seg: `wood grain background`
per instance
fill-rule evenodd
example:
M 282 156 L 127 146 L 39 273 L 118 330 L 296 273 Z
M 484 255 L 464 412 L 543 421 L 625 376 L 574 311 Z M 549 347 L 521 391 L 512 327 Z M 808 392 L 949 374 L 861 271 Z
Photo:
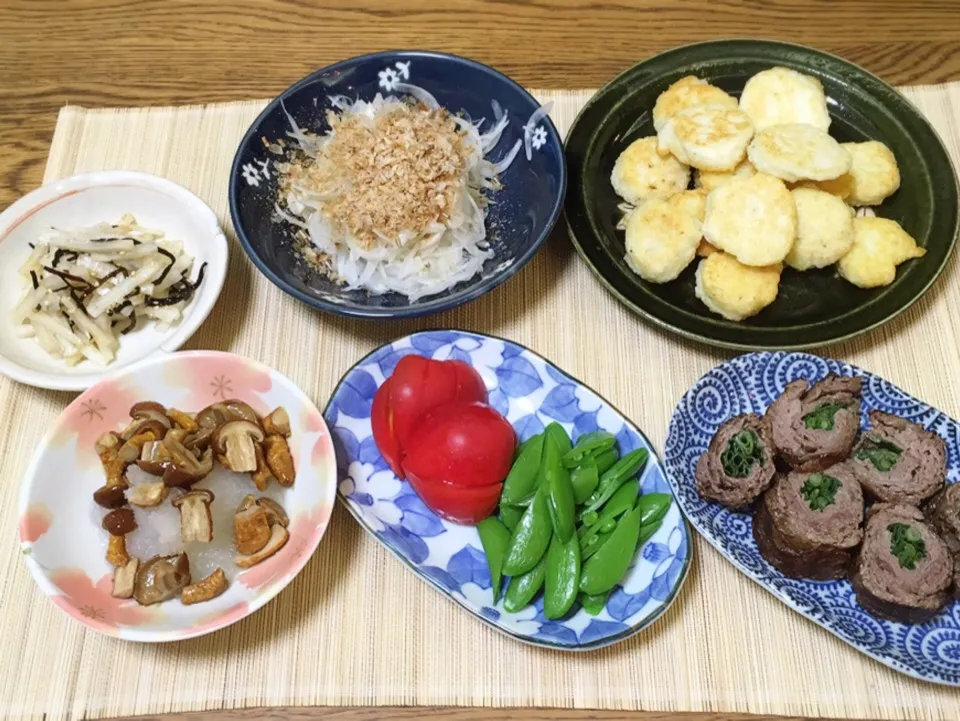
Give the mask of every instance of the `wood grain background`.
M 435 49 L 463 54 L 492 65 L 529 87 L 583 88 L 599 86 L 624 69 L 658 51 L 687 43 L 725 37 L 752 36 L 808 44 L 846 57 L 895 84 L 933 83 L 960 79 L 960 3 L 955 0 L 767 0 L 759 3 L 730 0 L 643 1 L 563 0 L 516 2 L 505 0 L 342 0 L 324 3 L 277 0 L 0 0 L 0 209 L 40 183 L 58 108 L 65 104 L 117 106 L 195 103 L 268 97 L 315 69 L 352 55 L 392 48 Z M 217 712 L 219 720 L 336 718 L 345 721 L 379 718 L 572 718 L 621 719 L 632 715 L 616 713 L 581 714 L 530 710 L 394 709 L 304 710 Z M 200 714 L 168 716 L 166 720 L 200 718 Z M 688 718 L 705 720 L 720 717 L 696 714 Z M 662 714 L 648 714 L 648 721 L 668 718 Z

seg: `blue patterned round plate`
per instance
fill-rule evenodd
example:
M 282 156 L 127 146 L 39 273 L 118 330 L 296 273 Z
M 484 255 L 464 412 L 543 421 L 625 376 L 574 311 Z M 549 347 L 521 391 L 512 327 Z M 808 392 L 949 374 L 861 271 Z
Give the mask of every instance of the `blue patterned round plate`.
M 676 597 L 688 571 L 691 550 L 689 530 L 676 503 L 672 504 L 663 524 L 635 560 L 621 586 L 612 593 L 604 610 L 595 618 L 576 606 L 566 618 L 553 622 L 544 616 L 542 598 L 516 614 L 504 611 L 501 600 L 494 606 L 486 558 L 476 528 L 444 522 L 424 505 L 407 482 L 399 480 L 382 460 L 371 434 L 370 411 L 373 394 L 405 354 L 416 354 L 440 360 L 457 359 L 470 363 L 483 377 L 489 392 L 489 403 L 512 423 L 521 441 L 539 432 L 551 421 L 559 421 L 574 439 L 582 433 L 603 429 L 615 434 L 622 454 L 638 448 L 647 448 L 651 457 L 641 477 L 642 492 L 670 492 L 658 455 L 640 430 L 596 393 L 534 353 L 509 341 L 477 334 L 447 330 L 417 333 L 384 346 L 359 362 L 342 378 L 324 414 L 332 431 L 337 452 L 340 498 L 359 523 L 421 578 L 485 622 L 517 640 L 544 647 L 568 650 L 589 650 L 616 643 L 642 630 L 659 617 Z
M 942 412 L 913 397 L 882 378 L 848 364 L 803 353 L 763 352 L 744 355 L 722 364 L 703 376 L 681 399 L 671 420 L 665 450 L 665 463 L 671 485 L 684 513 L 699 533 L 740 570 L 793 609 L 837 635 L 858 650 L 896 670 L 925 681 L 960 686 L 960 602 L 955 602 L 932 621 L 918 625 L 907 625 L 875 618 L 860 607 L 848 580 L 826 582 L 786 578 L 762 558 L 753 538 L 751 517 L 703 500 L 694 487 L 694 473 L 696 462 L 721 424 L 734 415 L 751 412 L 763 413 L 789 382 L 802 377 L 814 381 L 830 373 L 863 377 L 862 408 L 864 424 L 869 410 L 877 409 L 907 418 L 946 438 L 948 452 L 948 484 L 960 480 L 960 424 Z
M 560 217 L 566 185 L 566 166 L 561 140 L 549 117 L 539 118 L 539 104 L 526 90 L 498 71 L 469 59 L 439 53 L 415 51 L 390 51 L 352 58 L 320 70 L 296 83 L 271 102 L 250 126 L 235 155 L 230 177 L 229 200 L 231 219 L 242 246 L 258 269 L 282 290 L 317 309 L 341 315 L 377 318 L 413 317 L 447 310 L 477 298 L 509 278 L 531 259 Z M 287 137 L 292 117 L 300 128 L 314 133 L 328 130 L 327 115 L 337 97 L 370 101 L 378 94 L 402 96 L 407 85 L 415 85 L 432 94 L 440 106 L 479 124 L 480 133 L 489 130 L 503 113 L 509 122 L 486 158 L 494 162 L 502 160 L 525 135 L 524 126 L 530 125 L 529 159 L 524 145 L 500 178 L 503 187 L 492 195 L 485 226 L 493 256 L 485 261 L 480 273 L 440 294 L 426 296 L 414 302 L 396 292 L 372 296 L 364 290 L 348 290 L 313 270 L 293 247 L 295 226 L 274 220 L 278 178 L 277 161 L 284 158 L 271 152 L 268 146 Z

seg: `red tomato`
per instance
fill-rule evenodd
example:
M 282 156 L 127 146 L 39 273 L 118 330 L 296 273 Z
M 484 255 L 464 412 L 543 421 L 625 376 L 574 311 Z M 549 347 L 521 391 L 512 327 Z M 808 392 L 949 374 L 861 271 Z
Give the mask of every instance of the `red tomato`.
M 453 401 L 468 401 L 487 402 L 487 392 L 482 380 L 475 370 L 467 364 L 456 361 L 437 361 L 416 355 L 407 355 L 398 362 L 391 378 L 389 413 L 392 419 L 393 431 L 402 453 L 418 429 L 418 424 L 426 413 L 445 403 Z
M 438 482 L 443 481 L 459 487 L 477 487 L 500 483 L 506 478 L 512 464 L 517 437 L 510 423 L 495 410 L 481 403 L 469 403 L 458 401 L 441 406 L 423 418 L 412 441 L 404 447 L 403 469 L 409 475 L 415 475 L 425 481 Z
M 425 481 L 408 472 L 407 479 L 423 502 L 438 515 L 456 523 L 475 524 L 492 514 L 499 500 L 503 483 L 474 487 L 463 487 L 444 482 L 433 482 Z
M 392 471 L 400 478 L 404 478 L 401 462 L 402 456 L 400 447 L 393 430 L 393 420 L 390 411 L 390 393 L 391 381 L 389 377 L 378 389 L 374 396 L 371 408 L 371 421 L 373 436 L 378 449 Z

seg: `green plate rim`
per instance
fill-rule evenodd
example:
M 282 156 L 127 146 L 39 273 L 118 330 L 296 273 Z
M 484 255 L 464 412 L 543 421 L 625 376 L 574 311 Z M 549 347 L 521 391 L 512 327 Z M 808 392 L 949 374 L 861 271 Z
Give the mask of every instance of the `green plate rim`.
M 771 48 L 789 48 L 819 55 L 855 69 L 868 76 L 888 90 L 899 95 L 928 129 L 952 172 L 953 194 L 958 211 L 955 215 L 951 238 L 942 261 L 934 270 L 927 281 L 914 295 L 883 318 L 856 330 L 825 339 L 787 344 L 746 343 L 722 340 L 683 328 L 661 319 L 622 295 L 590 259 L 569 222 L 567 206 L 577 194 L 568 192 L 564 204 L 564 219 L 569 237 L 577 252 L 606 290 L 628 309 L 661 329 L 710 346 L 744 351 L 785 350 L 805 350 L 830 346 L 855 338 L 879 328 L 902 314 L 919 301 L 941 277 L 955 251 L 960 230 L 960 181 L 955 167 L 941 135 L 915 104 L 895 87 L 856 63 L 834 54 L 813 47 L 795 43 L 764 39 L 741 37 L 697 42 L 674 47 L 650 56 L 617 74 L 594 93 L 578 112 L 564 136 L 564 152 L 568 153 L 568 144 L 584 114 L 622 78 L 638 71 L 642 66 L 687 49 L 707 46 L 726 47 L 739 44 L 749 44 Z M 570 171 L 569 176 L 570 184 L 579 186 L 579 177 Z

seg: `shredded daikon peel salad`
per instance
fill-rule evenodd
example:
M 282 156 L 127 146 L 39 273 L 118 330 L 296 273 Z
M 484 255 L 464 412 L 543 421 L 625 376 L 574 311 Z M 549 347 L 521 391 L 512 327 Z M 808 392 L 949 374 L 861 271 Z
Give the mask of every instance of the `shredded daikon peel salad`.
M 397 88 L 412 98 L 376 97 L 370 102 L 333 97 L 334 110 L 328 112 L 329 131 L 321 135 L 300 128 L 288 113 L 295 145 L 293 156 L 277 165 L 280 175 L 276 216 L 298 227 L 304 257 L 325 275 L 350 290 L 363 289 L 374 295 L 396 292 L 413 300 L 442 292 L 480 273 L 484 263 L 495 255 L 489 244 L 485 219 L 490 200 L 486 193 L 501 189 L 498 177 L 510 166 L 522 146 L 520 139 L 497 163 L 484 157 L 497 146 L 510 120 L 497 103 L 492 104 L 494 120 L 482 134 L 483 120 L 473 123 L 440 107 L 427 90 L 403 83 Z
M 11 318 L 21 338 L 34 338 L 45 352 L 72 365 L 86 359 L 105 366 L 115 359 L 121 337 L 150 319 L 157 322 L 156 328 L 162 332 L 180 323 L 184 310 L 202 281 L 206 263 L 201 266 L 195 281 L 189 280 L 195 259 L 185 253 L 182 241 L 165 238 L 162 232 L 140 227 L 132 215 L 126 214 L 115 224 L 103 223 L 90 227 L 70 230 L 52 229 L 31 245 L 32 253 L 18 272 L 25 286 Z

